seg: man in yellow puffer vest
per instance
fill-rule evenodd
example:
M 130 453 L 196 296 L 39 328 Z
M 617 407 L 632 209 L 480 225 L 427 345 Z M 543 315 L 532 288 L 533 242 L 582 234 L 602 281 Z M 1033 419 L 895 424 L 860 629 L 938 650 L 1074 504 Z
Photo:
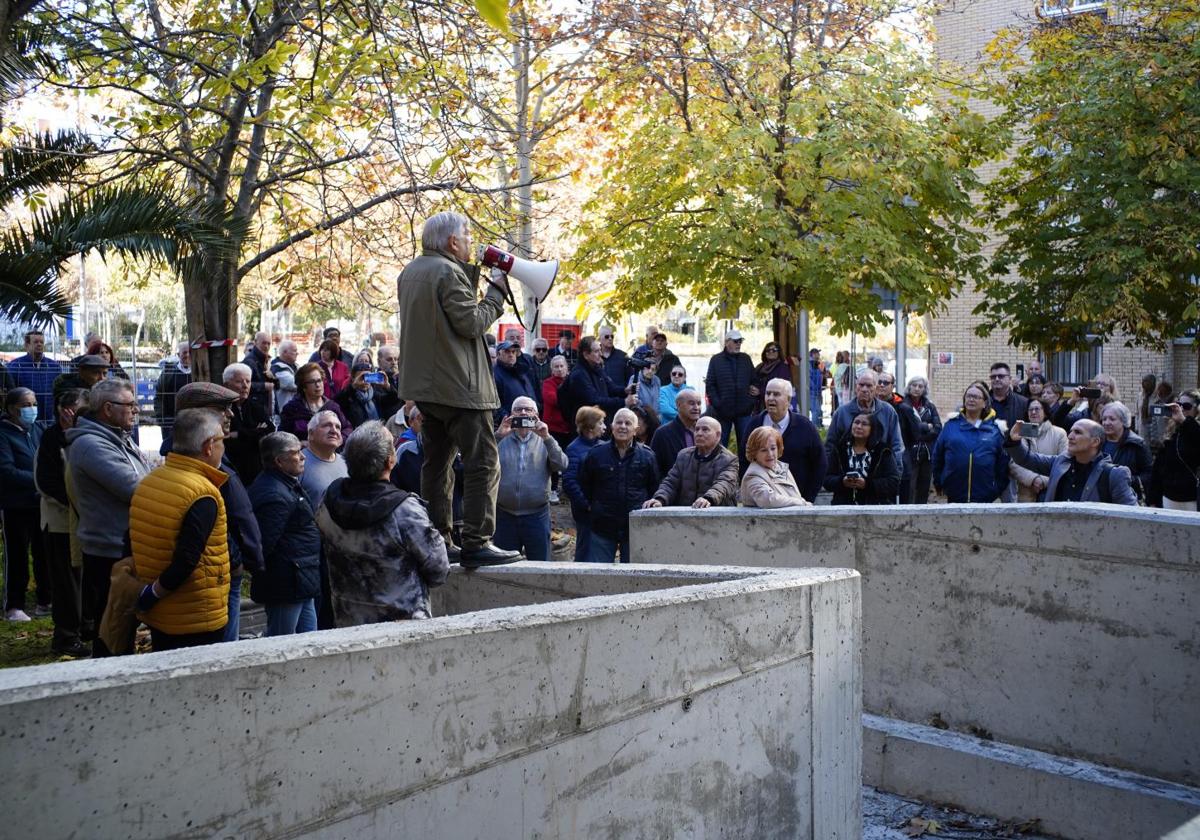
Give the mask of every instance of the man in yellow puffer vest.
M 227 620 L 230 580 L 225 508 L 219 489 L 227 477 L 219 468 L 225 444 L 220 416 L 203 409 L 188 409 L 177 412 L 172 448 L 164 465 L 152 471 L 135 490 L 130 509 L 130 532 L 135 570 L 145 585 L 137 602 L 138 617 L 150 627 L 154 651 L 220 643 Z

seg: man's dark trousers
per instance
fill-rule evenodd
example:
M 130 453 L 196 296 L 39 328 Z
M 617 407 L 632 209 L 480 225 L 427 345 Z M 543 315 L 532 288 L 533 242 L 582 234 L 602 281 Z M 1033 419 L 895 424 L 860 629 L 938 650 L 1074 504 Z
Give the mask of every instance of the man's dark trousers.
M 449 539 L 453 524 L 452 498 L 454 477 L 452 468 L 455 456 L 461 452 L 463 463 L 463 510 L 462 549 L 478 549 L 491 541 L 495 531 L 496 517 L 496 501 L 499 479 L 499 463 L 491 410 L 477 410 L 423 402 L 417 404 L 423 418 L 422 432 L 424 453 L 421 475 L 421 494 L 429 506 L 429 514 L 433 526 Z

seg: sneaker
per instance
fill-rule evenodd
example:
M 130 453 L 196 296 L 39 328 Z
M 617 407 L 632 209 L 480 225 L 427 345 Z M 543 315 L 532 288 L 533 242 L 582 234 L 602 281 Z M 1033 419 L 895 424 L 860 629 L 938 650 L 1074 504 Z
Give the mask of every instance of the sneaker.
M 460 562 L 462 548 L 449 540 L 445 540 L 448 562 L 451 564 L 455 564 Z
M 486 566 L 501 565 L 516 562 L 524 558 L 520 552 L 501 549 L 489 542 L 480 547 L 471 549 L 463 548 L 460 555 L 460 564 L 465 568 L 471 569 Z
M 52 615 L 52 604 L 43 605 L 39 604 L 35 606 L 33 614 L 34 617 L 47 617 Z
M 17 622 L 28 622 L 32 620 L 30 616 L 21 609 L 10 609 L 5 613 L 6 620 Z
M 85 644 L 81 640 L 69 645 L 53 646 L 51 651 L 57 655 L 75 658 L 89 658 L 92 654 L 92 649 L 90 644 Z
M 551 490 L 549 494 L 549 503 L 556 505 L 560 503 L 560 497 L 557 491 Z

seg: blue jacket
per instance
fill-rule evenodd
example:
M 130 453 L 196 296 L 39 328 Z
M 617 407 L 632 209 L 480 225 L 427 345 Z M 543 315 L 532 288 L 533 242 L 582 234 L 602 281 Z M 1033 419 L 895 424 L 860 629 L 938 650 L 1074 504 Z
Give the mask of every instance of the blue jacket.
M 493 375 L 500 404 L 499 408 L 494 411 L 494 421 L 497 425 L 504 417 L 510 414 L 513 401 L 522 395 L 534 400 L 539 406 L 541 402 L 540 389 L 535 386 L 535 376 L 532 370 L 521 364 L 521 358 L 510 368 L 498 362 L 493 365 Z
M 946 421 L 934 447 L 932 461 L 933 484 L 954 503 L 971 502 L 990 503 L 998 497 L 1009 482 L 1009 458 L 1004 449 L 1004 437 L 994 422 L 994 412 L 989 411 L 985 419 L 977 427 L 960 414 L 953 416 Z
M 577 522 L 582 518 L 587 522 L 588 514 L 588 502 L 579 483 L 579 472 L 581 464 L 590 451 L 603 442 L 599 439 L 589 439 L 580 435 L 570 442 L 566 450 L 568 463 L 562 479 L 562 486 L 570 501 L 573 517 Z
M 248 492 L 261 531 L 265 570 L 252 578 L 251 597 L 256 602 L 270 604 L 302 601 L 320 595 L 320 564 L 321 538 L 308 497 L 297 480 L 274 469 L 265 469 L 250 486 Z
M 8 364 L 8 373 L 17 385 L 34 391 L 38 401 L 40 420 L 51 421 L 56 417 L 53 394 L 53 385 L 56 378 L 64 372 L 61 363 L 48 357 L 43 357 L 40 363 L 35 363 L 27 353 Z
M 639 508 L 647 500 L 652 498 L 660 483 L 660 476 L 654 455 L 648 447 L 634 441 L 624 458 L 620 457 L 613 441 L 607 441 L 593 449 L 587 454 L 580 468 L 578 479 L 588 505 L 593 532 L 607 538 L 625 538 L 628 533 L 628 513 Z
M 705 381 L 705 388 L 710 404 L 712 415 L 721 420 L 728 420 L 749 415 L 754 409 L 756 398 L 749 394 L 749 387 L 757 382 L 752 360 L 748 354 L 741 352 L 731 354 L 723 351 L 711 357 Z
M 44 431 L 36 422 L 27 430 L 7 416 L 0 420 L 0 509 L 7 511 L 24 510 L 38 511 L 40 498 L 35 485 L 34 472 L 36 454 Z M 38 521 L 36 512 L 32 523 L 36 526 Z
M 1113 464 L 1108 456 L 1102 453 L 1094 462 L 1081 494 L 1080 502 L 1095 502 L 1137 506 L 1137 496 L 1131 485 L 1131 475 L 1128 467 Z M 1075 462 L 1068 454 L 1051 456 L 1031 451 L 1017 443 L 1007 441 L 1006 450 L 1017 464 L 1047 477 L 1048 481 L 1042 500 L 1049 502 L 1057 501 L 1058 486 L 1062 478 L 1068 473 Z
M 628 357 L 626 353 L 620 349 L 614 348 L 608 358 L 603 360 L 602 365 L 606 374 L 615 383 L 623 382 L 627 381 L 629 374 Z

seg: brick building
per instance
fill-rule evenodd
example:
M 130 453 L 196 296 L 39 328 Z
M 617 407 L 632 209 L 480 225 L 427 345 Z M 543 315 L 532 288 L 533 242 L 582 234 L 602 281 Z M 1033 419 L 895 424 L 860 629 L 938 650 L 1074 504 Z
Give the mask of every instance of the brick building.
M 978 320 L 972 313 L 982 296 L 970 287 L 950 302 L 946 313 L 926 319 L 929 337 L 929 379 L 933 398 L 944 414 L 957 409 L 964 389 L 974 379 L 985 378 L 991 363 L 1003 360 L 1013 366 L 1040 357 L 1049 380 L 1075 385 L 1102 371 L 1114 377 L 1121 397 L 1133 411 L 1140 396 L 1140 379 L 1145 373 L 1152 373 L 1179 389 L 1196 387 L 1200 379 L 1197 366 L 1197 348 L 1191 338 L 1178 339 L 1161 353 L 1141 348 L 1127 348 L 1119 336 L 1086 352 L 1047 355 L 1027 349 L 1018 350 L 1008 345 L 1008 333 L 998 330 L 985 340 L 974 333 Z M 1033 18 L 1036 0 L 952 0 L 935 19 L 938 57 L 969 67 L 977 65 L 983 49 L 1001 28 L 1023 24 Z M 1060 13 L 1094 13 L 1105 8 L 1103 3 L 1087 2 L 1060 9 Z M 998 162 L 984 166 L 980 174 L 986 181 L 1000 169 Z M 989 102 L 976 102 L 980 112 L 990 116 L 998 110 Z M 998 240 L 990 241 L 984 252 L 991 255 Z M 947 364 L 946 354 L 951 354 L 953 364 Z

